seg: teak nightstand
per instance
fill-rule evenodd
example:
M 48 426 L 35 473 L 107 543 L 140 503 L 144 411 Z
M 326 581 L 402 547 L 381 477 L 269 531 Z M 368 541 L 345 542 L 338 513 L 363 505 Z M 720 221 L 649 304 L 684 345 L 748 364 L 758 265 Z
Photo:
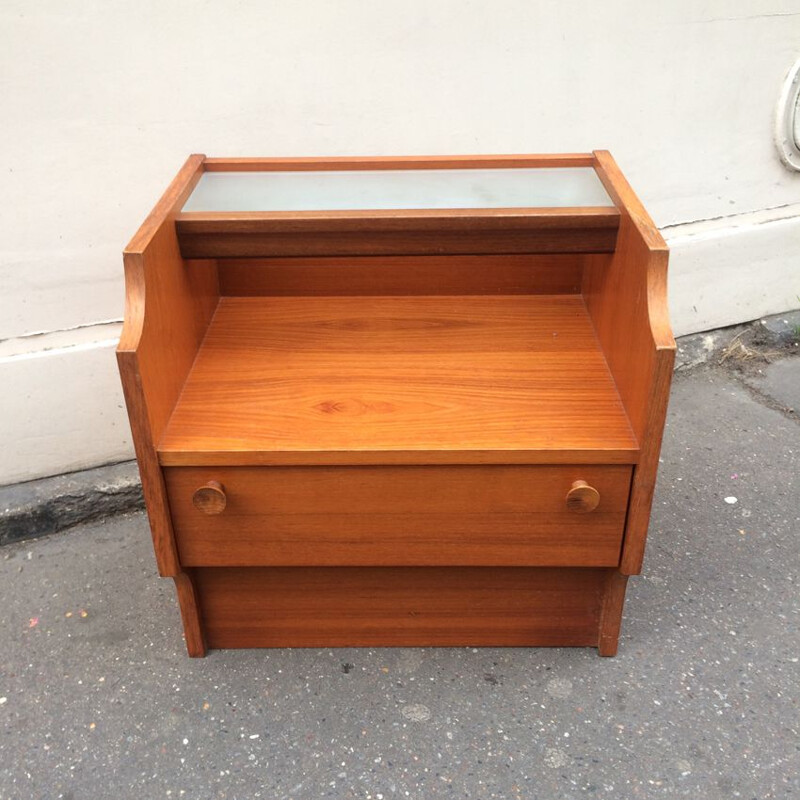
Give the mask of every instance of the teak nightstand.
M 160 574 L 175 579 L 189 655 L 203 656 L 207 647 L 440 645 L 597 646 L 602 656 L 616 653 L 627 578 L 641 569 L 675 350 L 666 308 L 667 246 L 607 151 L 572 155 L 309 159 L 219 159 L 191 156 L 125 251 L 126 311 L 118 357 Z

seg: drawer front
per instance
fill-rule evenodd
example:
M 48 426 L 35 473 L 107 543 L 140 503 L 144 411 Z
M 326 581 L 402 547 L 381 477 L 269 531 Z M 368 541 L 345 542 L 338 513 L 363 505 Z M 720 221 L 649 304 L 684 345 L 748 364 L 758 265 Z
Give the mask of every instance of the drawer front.
M 164 472 L 180 560 L 184 566 L 611 566 L 618 565 L 632 471 L 630 466 L 567 465 L 551 466 L 464 466 L 243 467 L 166 468 Z

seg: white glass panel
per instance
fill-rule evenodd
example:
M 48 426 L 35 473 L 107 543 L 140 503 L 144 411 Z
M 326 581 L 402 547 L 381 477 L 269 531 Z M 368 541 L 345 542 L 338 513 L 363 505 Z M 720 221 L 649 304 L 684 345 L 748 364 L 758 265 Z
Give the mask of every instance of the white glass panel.
M 595 206 L 613 206 L 593 168 L 503 168 L 497 169 L 469 169 L 261 172 L 209 172 L 204 174 L 184 207 L 184 211 L 226 212 L 243 211 L 306 211 L 321 210 L 504 208 Z

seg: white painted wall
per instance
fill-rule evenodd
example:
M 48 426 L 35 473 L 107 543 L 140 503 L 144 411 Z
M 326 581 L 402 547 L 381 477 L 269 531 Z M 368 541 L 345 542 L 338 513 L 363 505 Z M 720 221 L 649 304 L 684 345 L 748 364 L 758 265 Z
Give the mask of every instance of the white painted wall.
M 789 173 L 780 163 L 772 142 L 773 111 L 783 77 L 800 54 L 800 2 L 785 0 L 680 0 L 659 4 L 623 0 L 571 2 L 435 0 L 295 0 L 291 2 L 204 2 L 5 0 L 0 5 L 0 368 L 0 484 L 127 458 L 132 453 L 111 344 L 123 309 L 122 248 L 189 152 L 217 155 L 298 155 L 486 153 L 611 150 L 672 245 L 671 301 L 676 334 L 698 331 L 796 307 L 800 286 L 800 173 Z

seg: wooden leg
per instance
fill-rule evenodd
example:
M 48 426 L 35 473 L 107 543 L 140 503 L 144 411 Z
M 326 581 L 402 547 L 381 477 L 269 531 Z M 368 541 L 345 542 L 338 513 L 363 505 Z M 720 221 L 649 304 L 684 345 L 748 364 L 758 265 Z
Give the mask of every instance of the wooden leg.
M 174 577 L 183 625 L 187 649 L 190 657 L 205 657 L 207 650 L 202 624 L 198 596 L 192 575 L 186 572 L 180 572 Z
M 621 573 L 616 570 L 610 570 L 604 587 L 599 630 L 598 645 L 599 655 L 608 657 L 616 655 L 628 576 Z

